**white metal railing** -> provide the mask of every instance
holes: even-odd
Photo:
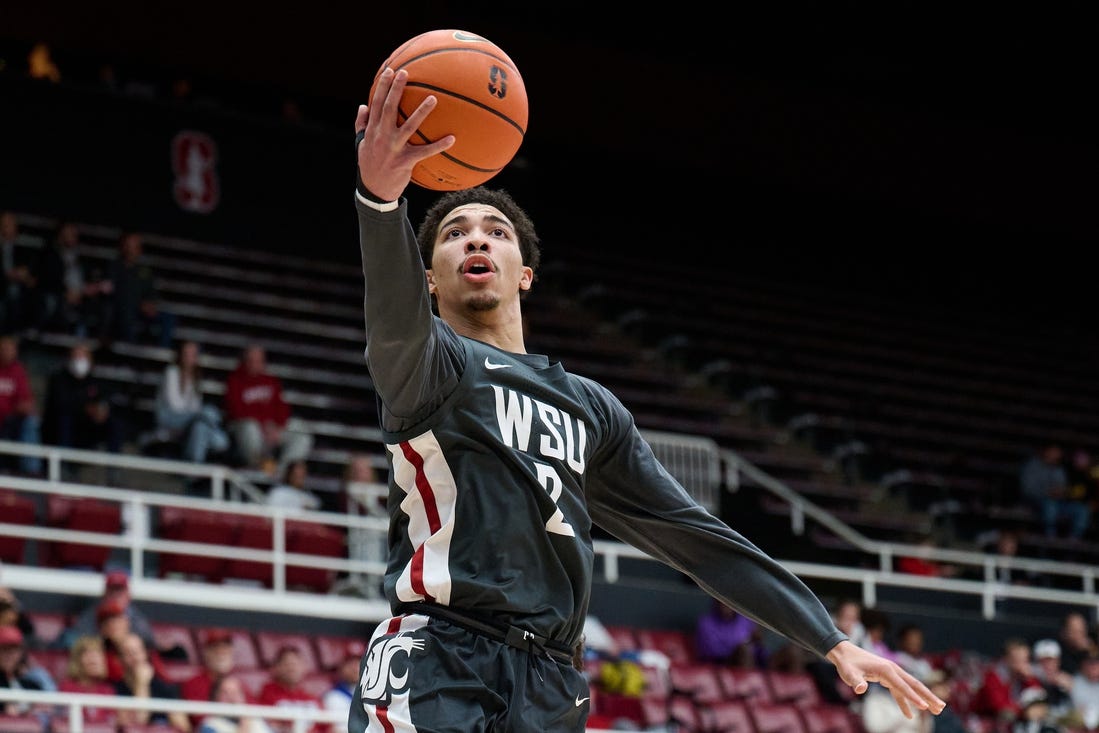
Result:
[[[174,475],[209,479],[211,486],[211,498],[218,499],[230,498],[235,499],[245,498],[262,503],[264,494],[242,474],[223,465],[161,459],[122,453],[77,449],[0,440],[0,454],[19,456],[34,456],[44,460],[47,480],[54,482],[61,481],[67,464],[96,466],[155,474],[159,477]]]
[[[134,597],[192,604],[196,586],[203,588],[204,603],[214,606],[296,614],[317,615],[354,620],[385,618],[389,611],[384,602],[329,596],[335,603],[316,604],[316,594],[288,592],[285,583],[287,565],[323,568],[379,580],[386,568],[381,556],[336,558],[286,552],[286,519],[336,525],[381,542],[389,527],[386,518],[315,512],[289,513],[284,509],[224,500],[185,497],[174,494],[114,489],[60,481],[51,470],[51,479],[3,477],[7,487],[33,493],[94,497],[121,504],[128,521],[124,532],[119,535],[4,523],[0,515],[0,534],[42,541],[63,541],[125,549],[135,581]],[[950,592],[981,597],[983,615],[994,618],[997,598],[1017,598],[1099,608],[1095,579],[1099,568],[1090,565],[996,555],[873,540],[856,531],[760,469],[728,450],[721,452],[729,487],[736,488],[741,474],[782,499],[791,507],[791,524],[795,534],[804,531],[806,517],[820,523],[860,551],[877,558],[877,569],[854,568],[806,563],[784,563],[803,576],[845,580],[860,584],[865,605],[874,606],[880,587],[914,587],[939,592]],[[149,522],[150,509],[175,506],[271,517],[274,529],[273,549],[265,550],[153,538]],[[144,578],[147,553],[180,553],[257,561],[272,564],[272,590]],[[94,574],[37,567],[8,566],[0,567],[0,583],[17,588],[96,595],[102,591],[102,579]],[[893,571],[893,559],[903,554],[980,568],[983,580],[917,577]],[[1079,589],[1067,590],[1001,584],[996,577],[1004,568],[1078,579]],[[653,560],[649,555],[619,542],[597,541],[594,548],[602,560],[602,578],[613,583],[621,578],[619,558]],[[80,458],[95,462],[132,458],[88,451],[70,451],[0,442],[0,451],[16,446],[19,453],[38,450],[59,460]],[[136,457],[131,462],[149,471],[158,465],[216,472],[228,469]]]
[[[115,710],[145,710],[153,712],[177,712],[193,715],[216,715],[263,718],[268,721],[286,721],[291,723],[291,733],[307,733],[315,723],[346,724],[346,717],[320,707],[312,708],[301,706],[267,706],[247,704],[234,704],[177,699],[147,698],[113,695],[49,692],[0,688],[0,702],[24,704],[31,708],[31,712],[52,719],[61,718],[67,720],[69,733],[84,733],[84,708]]]
[[[982,614],[987,618],[994,618],[997,598],[1017,598],[1094,607],[1099,613],[1099,596],[1096,592],[1096,578],[1099,568],[1093,565],[1036,559],[881,541],[869,538],[839,520],[774,477],[729,450],[722,450],[727,479],[731,487],[738,487],[741,473],[787,503],[790,508],[791,529],[796,534],[804,533],[806,517],[816,521],[858,550],[877,557],[877,571],[800,563],[787,563],[795,572],[807,576],[856,581],[862,585],[864,605],[875,606],[878,586],[911,587],[939,591],[947,591],[980,596],[982,600]],[[910,556],[981,569],[982,581],[923,577],[893,572],[894,558]],[[1006,585],[997,580],[1001,570],[1016,570],[1075,578],[1079,583],[1079,590],[1060,590],[1041,587]]]

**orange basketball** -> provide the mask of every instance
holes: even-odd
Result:
[[[454,145],[446,151],[422,161],[413,169],[412,182],[427,189],[444,191],[461,190],[481,184],[499,173],[515,156],[524,138],[528,120],[528,101],[523,79],[509,56],[493,43],[479,35],[461,30],[444,29],[425,32],[409,40],[395,50],[379,69],[372,83],[368,99],[372,99],[379,75],[387,67],[408,72],[408,82],[400,103],[399,116],[404,121],[429,94],[437,97],[437,105],[410,140],[415,144],[430,143],[452,133],[456,138]]]

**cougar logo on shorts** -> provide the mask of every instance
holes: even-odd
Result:
[[[220,196],[219,181],[216,166],[218,156],[217,145],[211,137],[201,132],[187,130],[175,135],[171,145],[171,159],[174,176],[173,193],[176,202],[183,210],[203,214],[212,212],[218,205]]]
[[[390,695],[399,693],[405,689],[408,678],[407,663],[403,673],[398,675],[392,668],[396,655],[403,653],[406,659],[414,649],[420,651],[425,648],[424,641],[410,637],[401,632],[394,636],[381,638],[371,647],[360,684],[362,700],[386,700]]]

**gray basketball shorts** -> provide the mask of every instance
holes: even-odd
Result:
[[[360,665],[360,683],[353,696],[347,732],[351,733],[584,733],[589,710],[589,689],[587,679],[571,665],[517,648],[462,628],[444,620],[410,613],[385,620],[375,629]]]

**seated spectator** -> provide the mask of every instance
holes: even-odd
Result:
[[[101,603],[97,612],[97,618],[99,625],[99,633],[104,642],[104,649],[108,666],[107,679],[113,683],[121,681],[125,671],[122,656],[122,644],[133,632],[129,617],[126,612],[126,604],[118,599],[108,599]],[[166,673],[163,661],[156,650],[148,652],[149,660],[158,676],[164,677]]]
[[[1079,671],[1082,660],[1094,654],[1099,654],[1099,646],[1089,627],[1088,620],[1082,612],[1076,611],[1070,611],[1063,616],[1062,623],[1057,637],[1061,647],[1061,668],[1072,675]]]
[[[855,699],[851,689],[839,676],[834,665],[815,656],[805,663],[805,670],[812,676],[823,701],[846,706]],[[863,608],[860,602],[851,598],[840,598],[832,610],[833,621],[839,630],[846,634],[852,643],[865,648],[867,644],[867,635],[861,619]]]
[[[205,463],[210,453],[219,454],[228,450],[230,444],[228,435],[223,428],[220,410],[214,405],[205,402],[201,385],[203,373],[199,360],[200,348],[197,342],[188,340],[180,343],[177,349],[174,363],[167,365],[163,371],[156,397],[155,412],[156,428],[161,439],[180,444],[182,459],[197,463]]]
[[[307,433],[290,431],[286,427],[292,411],[284,398],[281,379],[267,371],[266,353],[263,347],[253,344],[243,351],[239,364],[227,379],[225,395],[225,416],[229,432],[233,439],[242,465],[251,469],[261,468],[271,476],[283,476],[289,463],[307,459],[313,444],[313,436]]]
[[[196,733],[274,733],[273,729],[264,719],[256,717],[235,717],[218,714],[204,717]],[[229,674],[215,681],[211,689],[210,700],[215,702],[238,705],[251,704],[244,686],[239,677]]]
[[[91,450],[105,449],[112,453],[121,453],[126,430],[112,400],[112,392],[106,384],[92,374],[93,354],[87,343],[79,342],[71,346],[66,363],[48,376],[42,422],[42,434],[45,442],[52,445]]]
[[[105,297],[101,302],[101,339],[105,345],[115,340],[130,343],[150,343],[165,348],[171,348],[175,326],[175,315],[161,307],[153,269],[144,261],[142,236],[135,232],[124,232],[119,240],[117,257],[110,265],[106,275],[107,287],[100,280],[98,287],[105,290]]]
[[[19,345],[15,335],[0,335],[0,439],[19,442],[36,446],[41,444],[39,416],[37,402],[33,393],[26,369],[19,357]],[[15,468],[25,474],[35,476],[42,475],[43,460],[39,457],[25,455],[16,458]]]
[[[107,678],[107,663],[103,640],[97,636],[83,636],[76,639],[71,646],[66,675],[58,684],[58,692],[101,695],[115,697],[115,687]],[[117,716],[116,709],[112,707],[84,706],[84,721],[88,723],[115,723]],[[105,700],[104,705],[109,706],[111,701]]]
[[[1020,710],[1015,721],[1011,724],[1010,733],[1065,733],[1064,728],[1050,721],[1050,705],[1045,691],[1040,688],[1027,688],[1020,695]]]
[[[1082,720],[1084,727],[1091,732],[1099,727],[1099,652],[1092,652],[1081,661],[1079,671],[1074,675],[1071,691],[1071,696],[1074,708]]]
[[[150,648],[155,647],[155,639],[148,616],[133,603],[130,591],[128,574],[124,571],[114,570],[105,575],[104,591],[102,595],[84,607],[62,635],[61,642],[63,646],[69,647],[73,639],[87,635],[98,635],[100,631],[100,608],[105,601],[116,601],[122,605],[129,620],[131,630],[139,634]]]
[[[325,505],[327,510],[344,513],[354,508],[354,513],[368,516],[383,517],[388,516],[386,507],[388,491],[388,485],[380,480],[370,456],[364,453],[357,453],[350,456],[343,473],[341,490],[336,500]]]
[[[269,506],[282,508],[295,511],[308,510],[315,511],[321,508],[320,498],[305,487],[308,474],[307,461],[299,460],[290,463],[286,468],[281,482],[270,488],[267,494],[267,502]]]
[[[302,707],[321,710],[321,702],[319,698],[302,687],[306,671],[305,663],[297,647],[285,645],[276,652],[270,672],[271,678],[262,686],[257,700],[257,704],[278,707]],[[271,721],[272,728],[287,733],[292,729],[290,721]],[[326,726],[319,723],[312,728],[312,733],[324,733]]]
[[[959,713],[951,703],[954,689],[953,680],[949,672],[945,670],[934,670],[930,677],[922,680],[937,697],[946,702],[946,707],[937,715],[931,717],[931,733],[972,733]]]
[[[865,733],[930,733],[932,722],[932,714],[913,708],[913,718],[906,717],[894,700],[890,691],[879,683],[869,683],[868,689],[861,697],[861,706],[859,710],[862,726]]]
[[[181,699],[197,701],[207,701],[215,698],[214,689],[219,682],[232,674],[235,664],[231,634],[223,628],[212,628],[201,635],[200,661],[202,669],[193,676],[183,682],[180,688]],[[193,726],[198,728],[204,720],[204,715],[192,714],[190,718]]]
[[[1016,719],[1022,709],[1021,694],[1027,688],[1041,688],[1041,682],[1035,675],[1031,664],[1030,645],[1023,639],[1013,637],[1005,640],[1000,660],[988,666],[972,702],[972,712],[996,719],[1001,727],[1010,726]]]
[[[336,668],[332,687],[322,697],[322,704],[325,709],[348,716],[350,710],[353,693],[360,680],[360,663],[365,652],[365,645],[357,640],[348,643],[344,649],[342,657]],[[330,733],[346,733],[348,724],[346,720],[341,723],[332,724]]]
[[[66,222],[60,224],[53,239],[41,252],[34,270],[36,299],[34,329],[44,332],[56,332],[70,334],[83,338],[87,336],[94,314],[89,312],[88,303],[95,303],[95,298],[102,294],[103,284],[99,282],[89,282],[84,264],[79,254],[79,231],[75,223]]]
[[[1048,707],[1048,718],[1060,725],[1076,728],[1082,726],[1082,721],[1076,713],[1071,698],[1073,676],[1060,668],[1061,651],[1060,644],[1054,639],[1046,638],[1035,642],[1031,653],[1035,664],[1035,674],[1041,683],[1045,693],[1045,701]]]
[[[118,649],[123,671],[122,678],[114,684],[117,695],[148,699],[180,699],[178,685],[172,684],[156,673],[144,641],[137,634],[130,632],[122,637],[118,643]],[[145,709],[119,710],[118,716],[119,722],[125,725],[167,724],[177,731],[188,733],[192,730],[191,722],[186,714],[176,711],[153,711]]]
[[[898,631],[896,637],[896,648],[894,652],[895,661],[904,669],[921,680],[933,678],[936,670],[926,655],[924,648],[924,631],[920,625],[913,623],[906,623]]]
[[[19,333],[27,326],[31,301],[30,296],[34,282],[25,248],[18,245],[19,231],[18,220],[13,212],[4,211],[0,213],[0,289],[0,333]]]
[[[897,572],[932,577],[955,577],[958,573],[958,567],[945,563],[941,563],[919,555],[904,555],[897,559]],[[917,538],[916,543],[919,547],[931,549],[937,547],[934,536],[925,533]]]
[[[1051,538],[1057,536],[1060,524],[1064,520],[1068,525],[1068,537],[1081,540],[1089,528],[1090,520],[1090,507],[1086,501],[1068,497],[1068,477],[1063,462],[1064,456],[1062,446],[1051,442],[1024,462],[1019,475],[1019,483],[1023,499],[1032,506],[1037,513],[1046,536]]]
[[[891,625],[890,617],[885,612],[872,608],[867,608],[862,611],[861,619],[866,632],[866,636],[863,646],[878,655],[895,662],[899,663],[896,654],[887,641]]]
[[[746,668],[763,668],[767,666],[768,652],[762,641],[762,629],[756,622],[714,598],[708,611],[697,619],[695,631],[696,654],[700,661]]]
[[[0,586],[0,626],[16,626],[22,634],[27,645],[31,647],[41,647],[46,645],[37,636],[35,627],[30,615],[26,612],[18,598],[12,590],[6,586]]]
[[[31,663],[27,657],[25,641],[22,632],[15,626],[0,626],[0,688],[15,690],[29,690],[49,692],[56,691],[57,685],[47,670]],[[26,703],[0,701],[0,714],[21,715],[32,712],[34,707]]]

